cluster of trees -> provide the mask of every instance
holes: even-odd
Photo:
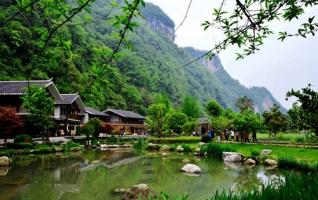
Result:
[[[155,101],[148,107],[147,111],[147,115],[146,122],[152,130],[153,132],[157,133],[160,138],[165,134],[179,134],[184,133],[188,134],[192,132],[196,127],[198,122],[198,118],[202,115],[202,110],[200,106],[199,101],[195,98],[191,96],[185,96],[180,106],[176,108],[173,108],[167,96],[162,94],[158,94],[155,98]]]
[[[210,118],[210,122],[213,128],[218,132],[224,131],[226,129],[233,129],[242,132],[249,133],[260,130],[267,130],[275,137],[279,131],[292,130],[310,130],[314,132],[318,135],[317,127],[318,121],[318,92],[312,90],[310,86],[309,86],[299,91],[292,90],[287,93],[287,97],[294,96],[298,98],[298,102],[290,109],[286,115],[281,112],[279,106],[275,105],[261,114],[254,112],[254,106],[252,100],[245,96],[238,98],[236,104],[240,112],[236,112],[230,109],[225,109],[214,99],[210,100],[205,107],[205,111],[199,106],[198,102],[195,98],[188,96],[185,97],[180,107],[174,109],[168,99],[165,95],[157,95],[153,104],[150,105],[147,111],[148,116],[146,120],[152,130],[157,133],[161,137],[165,133],[175,133],[179,134],[184,133],[188,134],[192,132],[198,124],[197,119],[202,116],[208,115]]]

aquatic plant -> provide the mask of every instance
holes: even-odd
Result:
[[[309,164],[304,162],[298,161],[292,158],[284,157],[279,157],[278,160],[278,167],[281,168],[288,169],[292,169],[304,171],[318,171],[318,163],[313,164]]]
[[[222,156],[223,152],[236,152],[236,149],[232,147],[220,144],[214,143],[208,143],[208,144],[201,146],[200,151],[202,154],[207,153],[207,157],[209,158],[213,158],[222,159]]]

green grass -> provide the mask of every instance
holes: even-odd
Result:
[[[293,173],[286,173],[285,176],[285,181],[280,180],[275,184],[262,185],[261,188],[256,188],[251,191],[236,192],[226,191],[218,192],[206,200],[273,200],[277,199],[282,200],[296,200],[301,199],[306,200],[317,199],[318,187],[318,180],[315,173],[310,176],[303,174],[301,175]],[[178,197],[171,197],[168,195],[163,193],[157,197],[153,198],[149,198],[148,200],[189,200],[189,198],[185,195]]]
[[[276,142],[296,143],[315,143],[318,141],[314,138],[311,138],[309,133],[308,137],[306,137],[306,135],[302,133],[290,132],[279,132],[276,136],[276,138],[270,137],[269,133],[257,133],[257,139],[262,140]]]
[[[312,149],[295,147],[275,146],[271,145],[255,144],[244,144],[238,143],[236,144],[220,144],[226,147],[232,147],[236,149],[238,153],[239,152],[246,156],[252,156],[251,153],[255,151],[260,152],[264,149],[270,149],[273,151],[271,152],[270,157],[277,159],[280,157],[286,157],[286,156],[292,159],[294,159],[298,161],[305,161],[311,163],[318,161],[318,150],[316,149]]]

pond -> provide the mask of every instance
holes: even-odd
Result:
[[[282,171],[271,169],[267,169],[261,166],[254,167],[244,166],[239,166],[231,164],[227,165],[220,161],[190,156],[188,158],[192,163],[197,165],[205,172],[199,176],[187,176],[179,170],[183,165],[182,160],[185,156],[173,154],[164,159],[160,154],[154,155],[139,156],[128,150],[116,151],[86,151],[78,154],[62,155],[53,155],[21,157],[16,158],[17,165],[9,169],[1,169],[0,176],[0,188],[1,200],[17,199],[30,200],[44,200],[54,199],[69,200],[73,199],[80,200],[111,200],[122,199],[123,195],[114,193],[114,189],[119,188],[124,188],[141,183],[146,183],[157,195],[162,191],[172,195],[188,194],[190,199],[205,199],[214,194],[217,190],[222,191],[242,191],[257,188],[262,184],[266,184],[274,181],[283,180]]]

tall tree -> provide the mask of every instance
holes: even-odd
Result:
[[[168,115],[167,120],[167,124],[169,129],[173,132],[179,134],[181,134],[183,130],[183,126],[187,121],[188,123],[188,119],[187,115],[179,111],[171,110]]]
[[[206,106],[206,110],[209,115],[213,117],[217,117],[221,115],[223,111],[223,110],[222,106],[215,100],[214,99],[210,100]]]
[[[182,103],[181,107],[181,111],[189,117],[194,118],[199,118],[201,115],[202,110],[201,109],[200,105],[198,101],[195,97],[191,96],[185,96]]]
[[[254,111],[254,107],[253,102],[251,99],[246,96],[242,96],[244,97],[239,97],[236,102],[235,105],[239,110],[241,113],[245,110],[250,109],[252,111]]]
[[[27,88],[27,90],[26,94],[22,96],[23,102],[23,106],[27,109],[30,114],[30,116],[28,116],[28,120],[32,123],[34,127],[38,129],[43,137],[43,138],[46,137],[46,141],[49,142],[49,129],[53,127],[54,126],[54,122],[51,116],[53,112],[54,108],[54,102],[53,98],[49,96],[45,89],[37,86],[31,86]]]
[[[270,132],[270,133],[275,135],[273,136],[276,137],[277,132],[284,129],[286,125],[287,120],[285,115],[282,114],[279,109],[279,106],[275,104],[269,111],[266,111],[263,113],[264,123],[266,127]]]
[[[318,137],[318,92],[312,89],[310,83],[307,87],[300,90],[292,90],[287,93],[287,97],[289,97],[293,96],[297,98],[297,100],[300,104],[300,106],[303,111],[303,117],[305,124],[311,128],[315,133]]]

